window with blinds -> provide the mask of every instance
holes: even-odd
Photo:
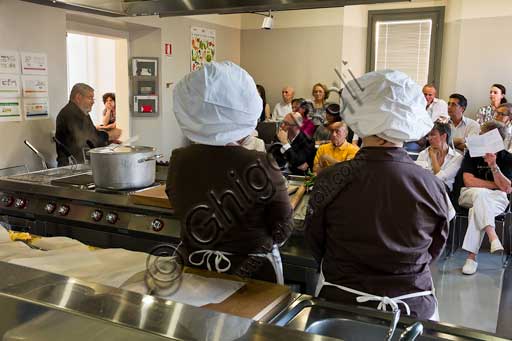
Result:
[[[374,66],[374,70],[393,69],[401,71],[407,74],[420,85],[427,84],[429,79],[429,66],[431,45],[432,27],[432,19],[425,19],[423,20],[377,21],[375,27]]]

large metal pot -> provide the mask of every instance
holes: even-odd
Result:
[[[143,146],[124,146],[120,145],[115,147],[110,146],[92,149],[89,151],[91,159],[91,165],[94,181],[96,187],[116,190],[138,188],[143,188],[153,184],[155,181],[155,167],[156,161],[154,161],[162,155],[155,155],[155,148]]]

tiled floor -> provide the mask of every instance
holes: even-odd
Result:
[[[496,332],[499,311],[500,299],[503,283],[504,271],[502,264],[501,255],[492,255],[488,253],[481,253],[478,258],[479,267],[476,274],[468,276],[462,274],[461,269],[466,259],[466,252],[459,250],[450,258],[446,260],[442,259],[435,264],[431,268],[439,304],[440,321],[460,325],[471,328],[491,332]]]

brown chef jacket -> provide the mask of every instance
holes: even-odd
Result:
[[[266,275],[260,276],[262,264],[266,262],[263,258],[247,257],[248,253],[266,253],[272,250],[272,245],[284,242],[291,235],[292,225],[292,211],[284,179],[272,157],[264,153],[246,149],[240,146],[212,146],[197,144],[174,150],[171,157],[166,191],[174,208],[181,221],[181,236],[186,253],[204,249],[225,251],[236,255],[228,257],[232,264],[229,273],[264,279],[268,279]],[[219,231],[219,239],[212,238],[215,230]],[[192,238],[191,231],[195,231],[200,240]],[[209,241],[205,245],[200,242]]]
[[[318,176],[310,199],[306,221],[306,236],[315,258],[319,263],[323,260],[323,271],[326,281],[375,295],[393,297],[432,289],[432,285],[429,264],[439,256],[445,244],[448,232],[448,205],[443,184],[435,176],[416,165],[402,148],[365,147],[361,149],[353,160],[337,164],[328,168]],[[405,300],[411,308],[411,315],[426,319],[433,315],[435,308],[435,300],[432,295]],[[331,287],[324,286],[319,296],[349,304],[356,304],[356,295]],[[376,302],[369,302],[369,306],[376,306]]]

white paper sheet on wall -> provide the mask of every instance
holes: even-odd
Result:
[[[21,52],[21,60],[22,72],[23,74],[38,75],[47,75],[48,73],[47,54],[43,53]]]
[[[0,50],[0,74],[20,74],[20,57],[18,51],[6,50]]]
[[[20,76],[16,75],[0,74],[0,98],[13,98],[21,96],[21,89]]]
[[[48,98],[48,76],[41,76],[23,75],[22,78],[23,97],[34,98],[34,97],[39,98]]]
[[[21,113],[20,98],[0,98],[0,122],[19,121],[22,119]]]
[[[23,106],[25,118],[28,120],[41,119],[49,119],[49,109],[48,98],[23,98]]]

